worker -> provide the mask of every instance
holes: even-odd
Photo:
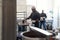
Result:
[[[45,20],[47,17],[45,13],[44,14],[44,10],[42,10],[42,13],[40,15],[40,27],[41,29],[43,24],[43,27],[46,31],[46,20]]]
[[[39,27],[39,26],[40,14],[33,5],[32,10],[32,12],[30,16],[27,18],[26,17],[26,21],[27,19],[31,19],[32,21],[32,25],[33,23],[35,27]]]

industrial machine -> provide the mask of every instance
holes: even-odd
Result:
[[[22,39],[23,40],[50,40],[50,38],[52,35],[53,34],[47,31],[36,27],[30,26],[30,31],[24,32],[21,33]]]

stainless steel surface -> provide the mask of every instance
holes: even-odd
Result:
[[[26,33],[28,32],[24,32],[23,34],[22,32],[22,40],[46,40],[46,38],[39,38],[35,37],[37,38],[32,37],[28,37],[23,35],[25,33]],[[28,35],[30,34],[26,34]]]
[[[22,40],[49,40],[50,35],[52,34],[48,32],[46,34],[43,32],[47,32],[46,31],[43,31],[37,28],[37,30],[33,29],[36,27],[29,27],[34,30],[29,30],[31,31],[21,33],[22,39]],[[48,38],[48,39],[47,39],[47,38]]]
[[[31,29],[36,30],[36,31],[41,33],[47,36],[51,35],[53,34],[47,31],[36,27],[30,26]]]

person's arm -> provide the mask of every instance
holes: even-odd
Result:
[[[31,15],[27,18],[26,19],[26,20],[31,18],[32,14],[31,12]]]
[[[47,18],[47,15],[45,13],[45,18]]]

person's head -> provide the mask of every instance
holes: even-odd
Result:
[[[31,8],[34,13],[36,10],[36,8],[34,6]]]
[[[42,13],[44,13],[44,10],[42,10]]]

